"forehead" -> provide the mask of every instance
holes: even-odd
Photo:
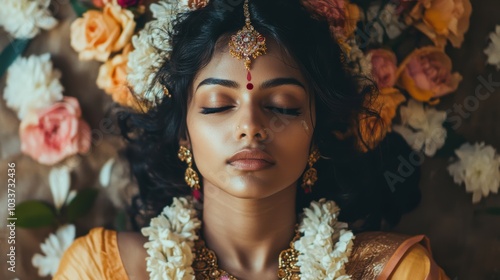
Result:
[[[286,77],[295,78],[304,84],[306,83],[301,72],[296,63],[287,53],[285,49],[272,40],[266,41],[267,49],[266,53],[252,60],[251,68],[252,82],[257,83],[270,79],[281,77]],[[247,75],[247,71],[242,60],[237,59],[230,54],[227,44],[227,40],[223,40],[218,44],[210,61],[206,66],[199,71],[195,78],[194,83],[195,88],[204,79],[213,77],[237,81],[246,81]]]

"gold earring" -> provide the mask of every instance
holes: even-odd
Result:
[[[192,167],[192,156],[191,151],[187,148],[181,145],[178,152],[178,156],[180,160],[187,163],[188,167],[185,172],[185,176],[184,178],[187,184],[188,185],[192,188],[196,189],[200,189],[199,181],[199,177],[195,170]]]
[[[308,161],[309,168],[306,171],[303,176],[303,181],[301,187],[304,189],[305,193],[310,193],[312,190],[312,186],[314,185],[318,178],[317,173],[317,171],[313,166],[317,161],[320,157],[319,150],[315,147],[314,147],[312,152],[310,153]]]

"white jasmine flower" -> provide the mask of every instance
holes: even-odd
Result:
[[[457,150],[455,152],[459,160],[448,167],[448,171],[453,178],[455,183],[460,184],[465,183],[466,192],[473,193],[472,202],[476,203],[480,201],[482,197],[487,197],[491,191],[491,193],[497,193],[500,185],[500,156],[497,155],[495,149],[492,147],[483,143],[477,143],[473,145],[465,143]]]
[[[60,227],[56,232],[56,234],[50,234],[48,238],[41,245],[41,250],[46,255],[35,254],[32,259],[32,265],[38,269],[38,276],[44,277],[49,275],[54,276],[58,269],[61,257],[65,251],[73,242],[75,238],[75,225],[70,224]]]
[[[155,19],[147,23],[145,27],[138,34],[132,37],[132,43],[135,49],[129,54],[127,66],[128,69],[127,80],[133,89],[134,93],[138,95],[142,99],[144,99],[154,104],[163,98],[165,94],[162,85],[153,82],[156,75],[159,69],[169,57],[172,47],[170,44],[170,34],[177,17],[179,13],[186,12],[193,8],[188,7],[188,1],[182,1],[164,0],[150,5],[150,9]]]
[[[40,31],[40,29],[50,30],[57,24],[57,20],[52,16],[49,10],[50,0],[2,0],[2,6],[0,10],[0,25],[15,38],[21,38],[26,39],[35,37]]]
[[[65,166],[60,167],[56,167],[52,168],[49,174],[49,183],[53,198],[56,209],[60,209],[64,204],[67,199],[70,187],[71,182],[70,174],[70,170]]]
[[[50,54],[47,53],[40,56],[33,55],[27,58],[19,57],[14,62],[8,69],[6,85],[3,96],[8,107],[16,111],[19,118],[23,119],[26,115],[35,110],[51,106],[54,102],[62,100],[63,96],[62,92],[63,88],[59,80],[61,76],[60,71],[54,68],[50,59]]]
[[[398,132],[414,150],[419,151],[422,149],[427,156],[433,156],[439,148],[443,146],[445,142],[447,134],[446,130],[442,125],[446,119],[446,112],[437,110],[429,107],[424,108],[423,103],[411,99],[406,106],[401,106],[400,110],[402,125],[396,125],[393,127],[394,131]]]
[[[304,214],[299,229],[304,235],[294,243],[295,248],[299,251],[299,255],[297,264],[300,268],[301,275],[301,279],[351,279],[349,275],[345,275],[345,265],[348,261],[352,249],[354,236],[350,231],[346,230],[346,224],[336,221],[340,210],[334,202],[322,199],[317,202],[312,202],[310,208],[304,209]]]
[[[365,55],[361,50],[357,44],[355,40],[352,39],[347,41],[348,45],[349,45],[350,49],[347,54],[347,62],[349,66],[349,70],[355,74],[366,76],[371,76],[372,69],[372,65]]]
[[[323,199],[317,202],[312,202],[310,207],[304,210],[304,216],[301,222],[299,229],[304,235],[294,243],[295,248],[299,253],[299,259],[297,265],[300,266],[301,279],[329,279],[344,280],[351,279],[349,275],[346,275],[345,268],[352,250],[354,236],[351,231],[346,230],[347,224],[336,221],[340,210],[334,202]],[[157,217],[152,219],[149,227],[145,227],[140,232],[150,240],[143,246],[147,249],[148,256],[146,260],[150,279],[156,280],[165,279],[172,279],[181,280],[194,279],[194,272],[191,266],[194,258],[193,253],[194,241],[198,239],[196,233],[202,225],[197,216],[193,198],[174,198],[173,204],[164,208],[161,214]]]
[[[194,258],[192,251],[194,245],[194,241],[198,239],[196,232],[201,226],[201,221],[197,218],[197,214],[192,201],[185,198],[174,198],[173,205],[165,207],[161,215],[152,219],[149,227],[145,227],[141,231],[143,235],[149,238],[149,242],[145,243],[144,247],[146,248],[149,256],[146,258],[148,271],[151,279],[155,280],[166,279],[192,279],[194,272],[191,266]]]
[[[490,36],[491,42],[488,47],[484,50],[484,52],[488,57],[487,63],[496,66],[497,70],[500,70],[500,25],[497,25],[495,31],[495,32],[490,33]]]

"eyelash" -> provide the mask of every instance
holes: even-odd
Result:
[[[276,112],[281,114],[295,116],[299,116],[301,113],[299,108],[282,108],[270,106],[264,108],[271,110],[272,112]],[[203,107],[201,111],[202,114],[210,114],[219,113],[225,111],[229,109],[234,108],[234,106],[225,106],[223,107],[215,107],[211,108],[207,107]]]

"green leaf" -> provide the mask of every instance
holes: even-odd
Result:
[[[75,198],[71,201],[66,210],[67,212],[67,216],[69,223],[73,223],[77,219],[85,215],[89,212],[93,205],[98,194],[98,190],[94,189],[85,189],[78,192]]]
[[[70,2],[72,6],[73,9],[78,17],[82,17],[82,16],[89,8],[84,5],[78,0],[71,0]]]
[[[18,56],[22,54],[28,45],[30,41],[29,39],[13,39],[10,43],[0,54],[0,77],[2,77],[5,72],[8,68],[15,60]]]
[[[17,218],[16,225],[20,227],[27,228],[37,228],[52,225],[56,223],[56,215],[54,207],[44,202],[38,201],[26,201],[17,205],[15,212],[15,217]]]

